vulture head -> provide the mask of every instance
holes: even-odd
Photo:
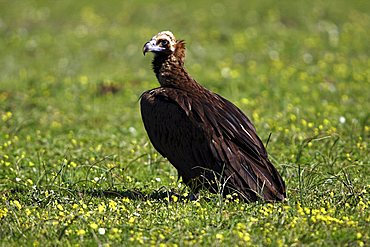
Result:
[[[185,55],[185,44],[184,40],[179,40],[178,42],[172,32],[168,31],[163,31],[152,37],[152,39],[144,44],[143,48],[143,52],[144,56],[147,52],[151,52],[155,54],[155,57],[167,57],[172,55],[182,61]]]

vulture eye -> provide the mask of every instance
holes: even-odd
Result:
[[[160,45],[163,47],[165,47],[170,43],[166,40],[160,40]]]

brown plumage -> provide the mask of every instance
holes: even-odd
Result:
[[[168,31],[158,33],[143,46],[143,53],[150,52],[154,53],[153,69],[161,86],[143,93],[141,97],[141,113],[145,128],[153,145],[160,154],[168,159],[171,164],[177,169],[184,182],[195,192],[204,187],[215,193],[230,194],[236,192],[239,197],[247,201],[256,201],[261,199],[268,201],[282,201],[286,197],[285,184],[278,172],[269,160],[266,150],[250,120],[234,104],[217,94],[213,93],[196,82],[187,72],[184,68],[185,50],[185,44],[183,40],[177,41],[172,33]]]

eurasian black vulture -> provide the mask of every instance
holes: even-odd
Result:
[[[185,41],[177,40],[171,32],[163,31],[156,35],[143,46],[143,53],[152,52],[154,56],[152,63],[154,72],[161,86],[145,92],[141,96],[141,109],[142,119],[149,138],[155,149],[175,167],[185,183],[196,193],[203,187],[214,193],[220,193],[224,195],[236,193],[242,199],[249,202],[260,200],[271,201],[283,201],[286,196],[285,184],[282,178],[270,161],[265,148],[257,134],[254,126],[245,114],[230,101],[198,84],[187,72],[184,67],[185,51]]]

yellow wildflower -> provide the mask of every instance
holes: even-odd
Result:
[[[27,216],[31,215],[31,210],[28,208],[26,208],[25,212]]]
[[[216,234],[216,239],[221,240],[221,242],[224,238],[225,237],[221,234],[220,233]]]
[[[176,195],[172,195],[171,197],[173,201],[173,202],[177,202],[178,201],[178,197]]]
[[[98,205],[98,212],[101,213],[105,212],[106,208],[105,204],[103,201],[102,203]]]
[[[131,224],[135,222],[135,217],[130,217],[128,222]]]
[[[117,209],[117,202],[113,201],[114,200],[109,200],[109,208],[112,210],[116,211]]]
[[[0,219],[1,219],[7,216],[8,210],[7,208],[3,208],[1,209],[0,207]]]
[[[95,230],[98,229],[98,225],[94,222],[92,222],[91,224],[90,222],[90,227]]]
[[[76,230],[78,231],[76,232],[78,236],[84,236],[86,233],[87,232],[83,229],[78,229],[80,230]]]
[[[21,203],[20,205],[19,201],[15,200],[14,199],[13,204],[17,209],[18,207],[18,210],[21,210],[22,208]]]

